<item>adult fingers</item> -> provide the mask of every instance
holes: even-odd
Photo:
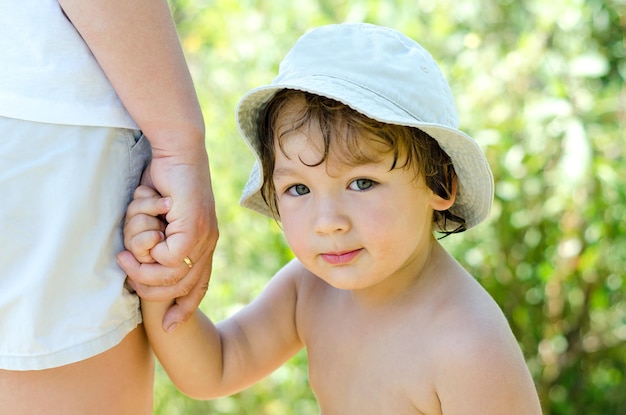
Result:
[[[193,286],[188,294],[184,296],[176,298],[174,303],[167,311],[162,320],[162,326],[165,331],[172,332],[177,327],[187,321],[199,306],[207,291],[209,286],[211,263],[211,256],[208,257],[208,263],[203,264],[203,269],[200,278]]]
[[[158,263],[140,263],[130,251],[123,251],[118,254],[117,259],[120,266],[126,273],[130,281],[130,285],[134,288],[141,297],[148,300],[157,301],[170,300],[188,294],[199,277],[200,269],[193,273],[186,264],[182,260],[178,266],[174,267],[170,267],[164,266]]]

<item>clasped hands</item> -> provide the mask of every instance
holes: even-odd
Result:
[[[124,225],[124,244],[127,249],[118,254],[118,263],[128,276],[127,282],[144,301],[170,301],[171,305],[163,318],[162,326],[165,331],[170,332],[183,323],[194,313],[207,291],[211,273],[212,259],[218,237],[218,231],[209,174],[197,181],[198,175],[193,165],[179,165],[167,168],[158,165],[159,160],[153,160],[142,178],[142,185],[136,189],[133,202],[129,205]],[[132,229],[150,231],[136,232]]]

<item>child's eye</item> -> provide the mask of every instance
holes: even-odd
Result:
[[[297,184],[292,186],[287,189],[287,193],[293,196],[300,196],[309,193],[310,191],[308,187],[302,184]]]
[[[352,190],[361,191],[363,191],[371,189],[375,184],[375,182],[369,179],[356,179],[350,183],[348,187]]]

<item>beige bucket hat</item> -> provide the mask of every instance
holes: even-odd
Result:
[[[277,92],[283,89],[301,90],[334,99],[371,118],[382,122],[419,128],[435,139],[452,160],[458,179],[457,197],[449,212],[465,219],[468,230],[489,216],[494,194],[493,176],[484,153],[472,138],[458,129],[458,116],[450,88],[430,53],[413,40],[392,29],[363,23],[321,26],[303,35],[292,48],[280,65],[278,76],[268,85],[253,89],[243,96],[237,108],[237,120],[239,131],[254,153],[257,159],[244,190],[241,200],[241,205],[270,217],[274,217],[260,194],[263,177],[259,160],[259,118],[265,106]]]

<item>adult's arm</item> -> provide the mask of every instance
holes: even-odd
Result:
[[[205,129],[201,110],[167,2],[162,0],[59,0],[60,5],[92,51],[125,106],[151,144],[154,158],[144,174],[143,183],[151,186],[162,195],[172,197],[172,207],[167,216],[166,239],[153,250],[152,255],[158,263],[144,264],[134,269],[138,292],[145,298],[156,300],[177,299],[164,317],[163,327],[186,321],[195,310],[205,294],[210,276],[212,256],[218,236],[208,159],[204,141]],[[195,265],[190,269],[183,261],[185,257],[191,258]],[[125,251],[122,262],[132,262],[131,254]]]

